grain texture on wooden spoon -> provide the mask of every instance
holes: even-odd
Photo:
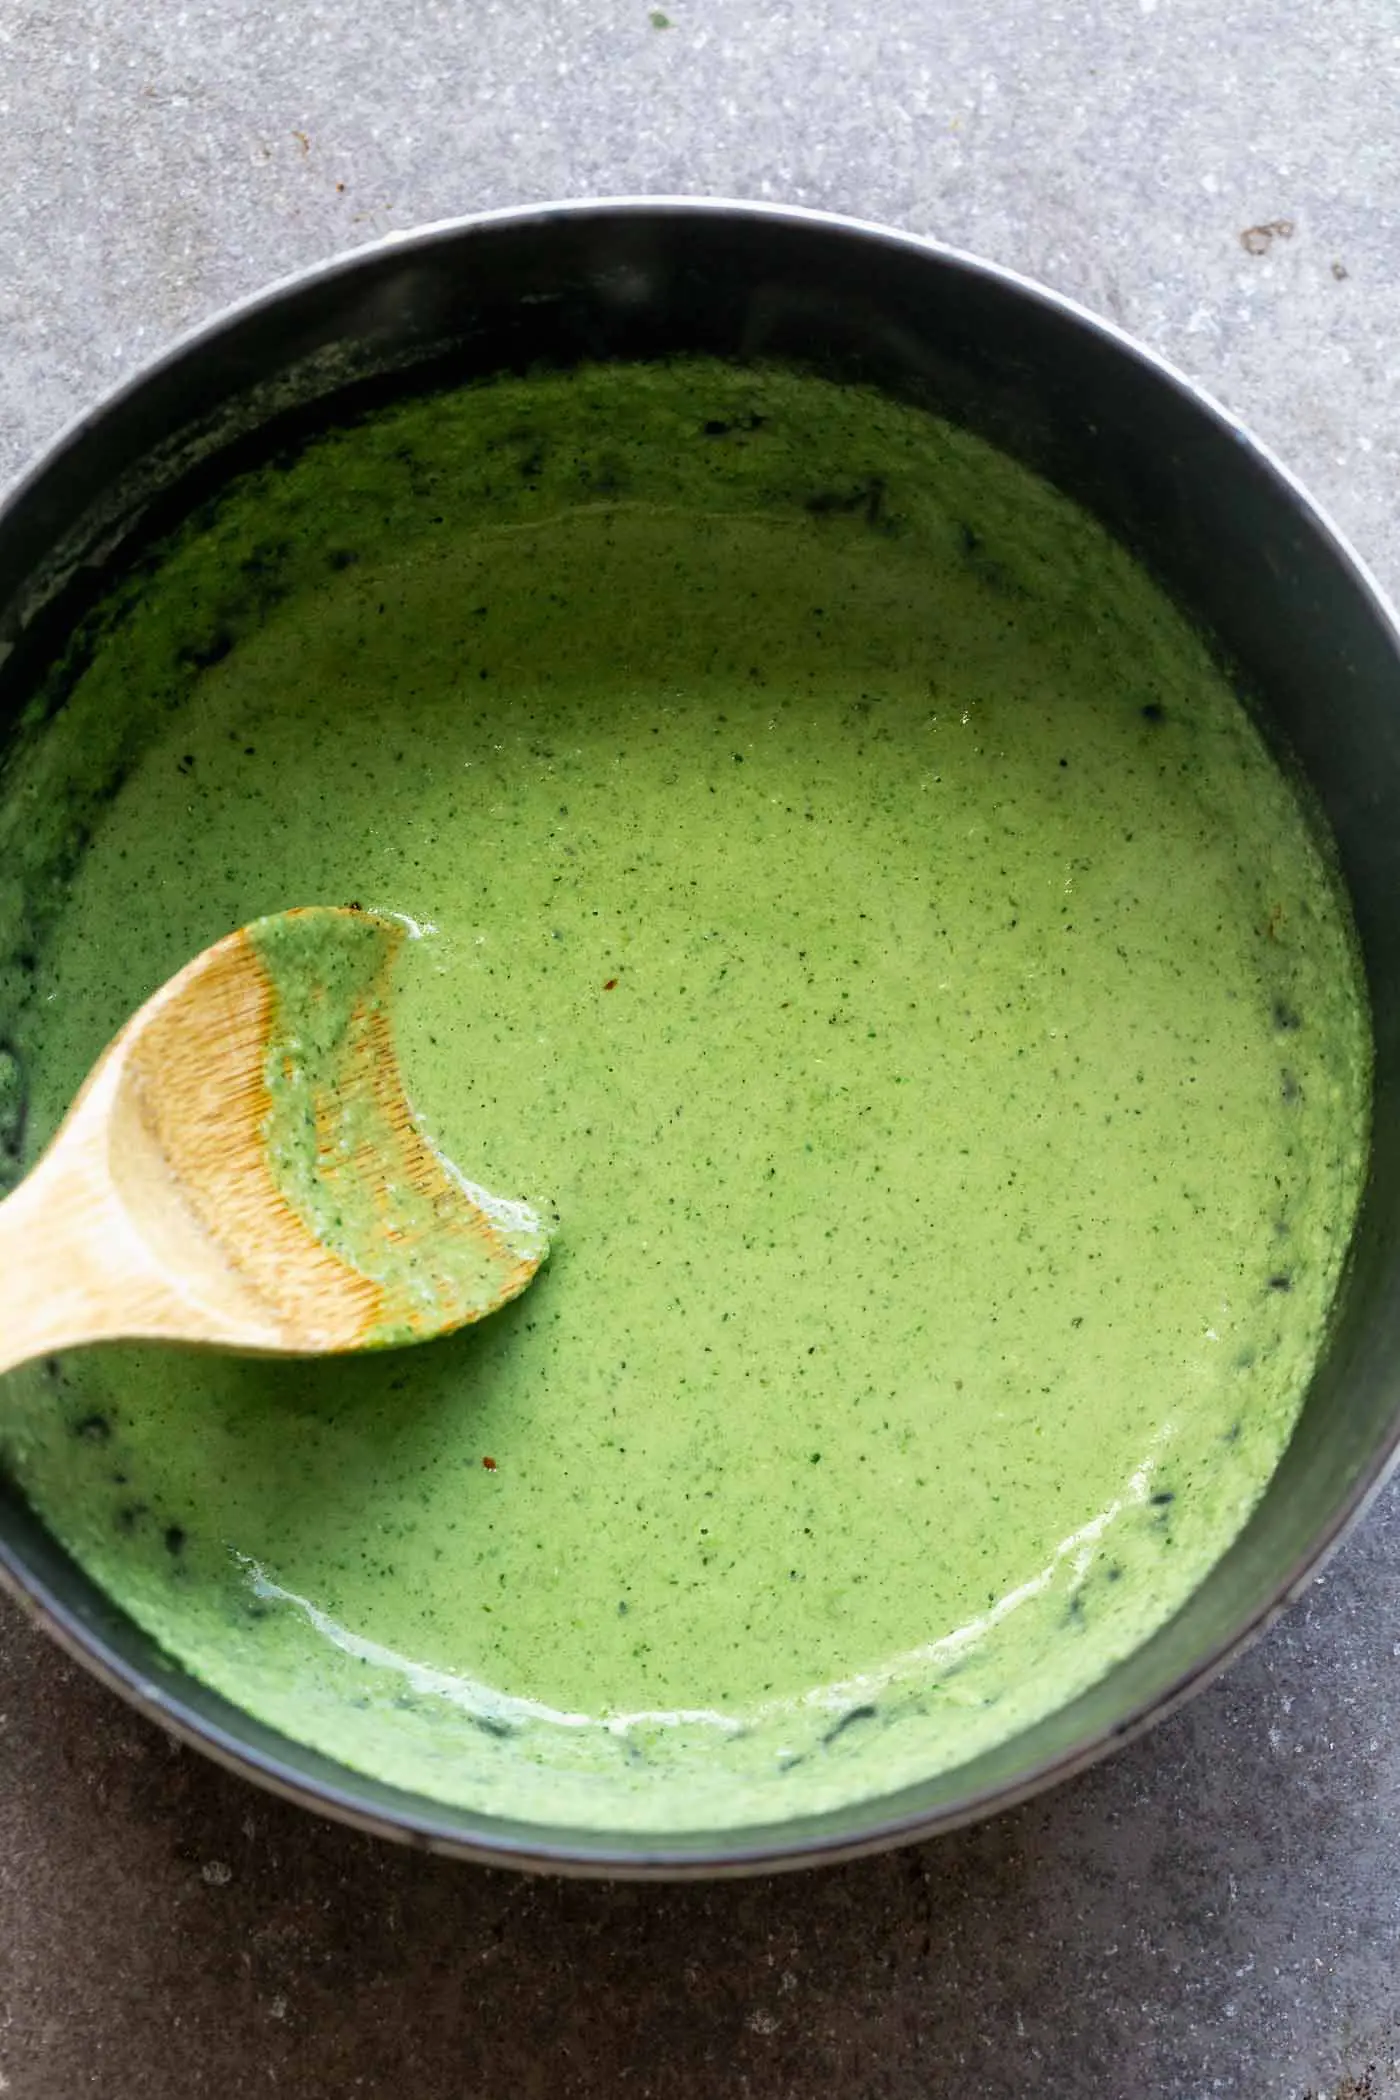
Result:
[[[547,1251],[547,1235],[532,1210],[472,1186],[436,1151],[415,1121],[403,1088],[390,1030],[387,977],[406,928],[392,917],[321,906],[262,919],[220,941],[177,974],[138,1011],[99,1060],[46,1153],[0,1209],[0,1369],[67,1346],[104,1339],[155,1337],[246,1351],[302,1355],[386,1346],[445,1333],[488,1314],[526,1287]]]

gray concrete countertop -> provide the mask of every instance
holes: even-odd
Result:
[[[1095,1773],[981,1830],[836,1871],[757,1883],[671,1890],[532,1881],[415,1858],[283,1808],[165,1741],[0,1608],[0,2092],[17,2100],[189,2100],[198,2095],[604,2096],[1008,2100],[1400,2097],[1400,1494],[1389,1492],[1283,1627],[1190,1709]],[[1202,380],[1295,467],[1394,591],[1400,581],[1400,18],[1388,0],[913,0],[901,10],[844,0],[539,0],[246,1],[9,0],[0,16],[0,479],[16,469],[74,413],[185,327],[272,277],[385,231],[478,207],[584,193],[705,192],[824,205],[935,234],[1035,275],[1118,320]]]

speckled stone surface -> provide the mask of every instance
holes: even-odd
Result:
[[[1207,2100],[1396,2100],[1400,2081],[1400,1502],[1392,1490],[1281,1629],[1190,1709],[1095,1773],[980,1831],[818,1876],[681,1890],[536,1882],[418,1859],[287,1810],[165,1742],[0,1607],[0,2092],[21,2100],[190,2100],[199,2095],[607,2096],[999,2100]],[[1395,590],[1400,579],[1400,22],[1389,0],[1087,0],[914,0],[899,11],[832,1],[667,0],[664,17],[640,0],[378,0],[371,6],[12,0],[0,14],[0,477],[13,472],[94,395],[222,303],[336,249],[455,211],[562,195],[684,190],[804,202],[888,220],[990,255],[1073,293],[1176,359],[1283,453]]]

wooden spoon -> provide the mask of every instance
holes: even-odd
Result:
[[[47,1152],[0,1209],[0,1369],[80,1343],[152,1336],[249,1352],[303,1355],[373,1348],[443,1334],[488,1314],[524,1289],[547,1252],[547,1236],[534,1212],[473,1187],[436,1151],[415,1122],[402,1085],[389,1027],[386,982],[406,924],[355,909],[313,908],[258,921],[220,941],[177,974],[138,1011],[97,1063]]]

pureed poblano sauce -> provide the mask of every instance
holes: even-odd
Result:
[[[1364,1172],[1369,1074],[1368,1018],[1343,895],[1311,823],[1201,643],[1142,572],[1078,509],[977,440],[875,394],[789,373],[687,361],[506,382],[407,403],[246,477],[149,557],[77,639],[7,772],[0,813],[3,1074],[32,1160],[105,1040],[164,977],[232,926],[297,903],[353,901],[410,916],[398,1027],[408,1085],[430,1130],[473,1179],[559,1219],[552,1260],[523,1299],[472,1332],[415,1351],[304,1365],[106,1347],[17,1373],[0,1394],[2,1453],[41,1513],[96,1579],[193,1672],[265,1720],[361,1769],[443,1800],[578,1829],[724,1828],[875,1795],[969,1757],[1078,1693],[1178,1607],[1239,1530],[1284,1449],[1326,1327]]]

